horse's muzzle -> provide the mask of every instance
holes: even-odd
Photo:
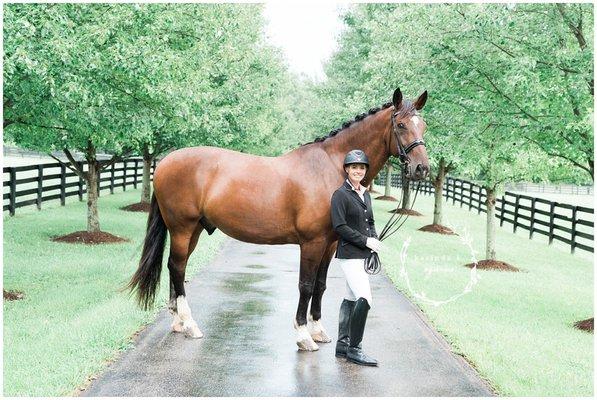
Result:
[[[413,166],[408,164],[408,168],[407,172],[406,177],[410,180],[416,181],[425,179],[428,176],[429,172],[429,167],[426,165],[421,164],[417,164],[413,172]]]

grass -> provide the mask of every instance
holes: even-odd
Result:
[[[511,226],[497,227],[497,258],[520,268],[523,272],[478,271],[479,282],[467,293],[462,292],[471,279],[472,271],[462,265],[473,261],[471,251],[461,239],[467,232],[472,241],[472,249],[477,260],[485,259],[485,215],[444,203],[444,225],[452,225],[461,236],[447,236],[417,231],[421,227],[433,222],[433,196],[419,195],[414,208],[426,216],[409,218],[400,231],[388,240],[388,248],[381,253],[381,259],[386,273],[400,290],[419,306],[439,332],[443,334],[456,352],[463,354],[502,396],[593,396],[593,335],[573,328],[572,323],[593,316],[593,254],[581,251],[571,256],[568,246],[555,244],[548,247],[546,237],[528,239],[528,232],[512,233]],[[390,216],[388,212],[396,204],[383,201],[373,201],[378,232]],[[400,252],[407,237],[411,238],[404,266],[400,260]],[[434,305],[422,297],[423,293],[429,299],[440,301],[452,298],[455,300],[439,305]],[[400,191],[393,188],[393,195],[398,198]]]
[[[99,203],[101,230],[130,239],[128,243],[91,246],[51,242],[50,237],[86,229],[86,203],[70,202],[63,208],[56,204],[44,205],[44,210],[19,209],[15,217],[4,217],[4,289],[24,291],[25,300],[4,302],[4,396],[61,396],[71,394],[91,376],[97,374],[121,351],[130,348],[132,335],[144,325],[152,321],[159,309],[165,305],[168,289],[167,272],[162,274],[162,282],[155,309],[142,312],[127,294],[118,291],[128,280],[136,268],[144,237],[147,214],[121,211],[119,207],[139,201],[140,190],[101,196]],[[211,236],[203,235],[188,264],[187,276],[191,276],[214,256],[224,236],[219,230]]]

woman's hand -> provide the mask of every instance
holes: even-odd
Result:
[[[370,249],[375,252],[377,252],[381,251],[384,247],[382,243],[382,242],[375,238],[372,237],[368,237],[366,241],[366,246]]]

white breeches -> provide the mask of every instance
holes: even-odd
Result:
[[[372,307],[372,298],[369,280],[369,274],[366,273],[364,269],[364,259],[338,259],[341,268],[346,278],[346,291],[345,298],[348,300],[355,301],[361,297],[365,298],[368,302],[370,307]]]

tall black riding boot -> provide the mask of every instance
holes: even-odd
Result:
[[[356,302],[350,318],[349,339],[349,346],[347,352],[347,360],[357,364],[371,366],[377,366],[377,360],[374,359],[366,355],[362,350],[360,346],[364,331],[368,312],[370,308],[367,300],[361,297]]]
[[[349,344],[349,329],[350,317],[354,307],[355,301],[344,299],[341,305],[339,315],[339,321],[338,338],[336,346],[336,357],[346,357],[347,351]]]

